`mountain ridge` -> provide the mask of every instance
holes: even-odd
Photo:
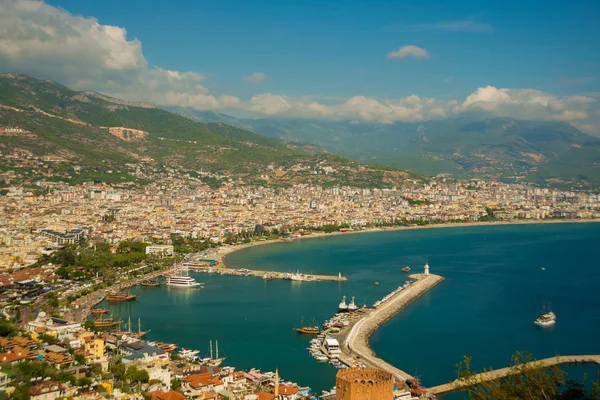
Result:
[[[77,92],[55,82],[40,80],[25,74],[0,74],[0,127],[19,126],[29,133],[21,135],[0,131],[0,152],[27,151],[39,157],[62,158],[65,162],[81,164],[86,169],[93,170],[96,176],[106,170],[121,169],[130,162],[142,162],[157,166],[171,166],[191,171],[202,170],[223,175],[233,174],[250,182],[256,181],[278,183],[319,182],[324,184],[351,183],[365,186],[371,178],[374,185],[394,185],[413,175],[405,171],[383,172],[380,168],[370,167],[363,178],[357,172],[364,168],[357,163],[332,154],[316,151],[308,146],[297,145],[289,146],[282,140],[258,134],[219,122],[207,124],[199,123],[156,107],[116,99],[89,91]],[[63,176],[70,176],[63,167],[52,165],[53,170],[60,171]],[[306,167],[293,169],[294,164]],[[329,174],[322,171],[334,171]]]
[[[232,116],[226,116],[228,123],[269,136],[285,140],[310,142],[331,152],[364,163],[383,164],[427,174],[449,173],[458,177],[470,178],[474,177],[503,178],[522,176],[540,183],[593,186],[600,184],[600,139],[585,133],[563,121],[535,121],[504,117],[487,117],[466,116],[441,120],[417,122],[399,122],[388,124],[374,122],[317,120],[294,118],[265,118],[232,120]],[[209,121],[224,118],[223,114],[199,111],[195,113],[198,119]],[[187,109],[186,113],[191,116],[194,111]],[[178,112],[177,108],[170,107],[171,111]]]

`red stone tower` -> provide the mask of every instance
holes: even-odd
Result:
[[[391,373],[379,369],[363,368],[352,368],[350,369],[341,370],[337,373],[336,380],[336,400],[393,400],[393,395],[394,379]]]

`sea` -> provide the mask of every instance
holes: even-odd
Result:
[[[600,354],[600,223],[560,223],[548,224],[471,226],[391,231],[314,238],[250,247],[226,256],[229,267],[336,275],[340,273],[349,279],[345,282],[299,282],[210,274],[190,274],[205,285],[203,289],[136,287],[133,292],[141,294],[136,301],[110,305],[113,315],[126,319],[130,317],[135,328],[139,317],[143,330],[151,329],[147,339],[176,343],[180,346],[200,350],[203,357],[209,354],[209,341],[218,342],[220,356],[227,357],[225,363],[242,370],[257,368],[267,372],[278,369],[282,378],[310,387],[317,394],[334,386],[336,371],[331,365],[315,361],[307,350],[310,338],[294,331],[301,323],[322,322],[334,315],[343,295],[349,301],[353,296],[357,305],[371,305],[410,278],[400,269],[409,265],[412,272],[421,272],[427,260],[433,274],[444,276],[445,280],[412,303],[375,332],[369,342],[378,356],[420,379],[427,387],[447,383],[457,377],[457,364],[467,355],[474,369],[507,367],[516,351],[529,352],[537,359],[561,355]],[[557,316],[556,326],[549,328],[540,328],[532,324],[543,308],[551,308]],[[569,375],[580,378],[585,374],[596,376],[598,367],[567,367]]]

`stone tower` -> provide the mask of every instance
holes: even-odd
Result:
[[[337,373],[336,380],[336,400],[393,400],[394,379],[391,373],[379,369],[363,368],[352,368],[341,370]]]

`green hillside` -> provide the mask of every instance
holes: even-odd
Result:
[[[457,177],[479,177],[498,178],[524,176],[535,182],[566,186],[576,185],[597,186],[600,182],[600,139],[586,134],[565,122],[555,121],[528,121],[509,118],[497,118],[469,117],[414,123],[400,123],[388,124],[354,121],[331,121],[285,118],[236,119],[222,114],[206,112],[197,112],[187,109],[177,111],[204,121],[222,121],[272,137],[289,141],[310,142],[327,150],[363,163],[383,164],[431,175],[442,173],[449,173]]]
[[[310,145],[296,143],[289,145],[277,138],[271,138],[223,123],[201,123],[147,104],[129,102],[111,98],[94,92],[77,92],[56,83],[18,74],[0,74],[0,127],[21,127],[32,133],[18,134],[0,134],[0,153],[28,151],[37,157],[54,158],[59,157],[62,161],[28,172],[31,177],[51,176],[57,179],[85,180],[91,178],[109,181],[130,179],[131,164],[141,163],[162,168],[168,166],[188,171],[202,170],[225,175],[233,174],[243,177],[247,182],[262,181],[273,184],[306,182],[384,186],[396,185],[411,174],[396,170],[383,173],[376,168],[365,168],[354,162],[325,152]],[[336,173],[325,173],[324,166],[334,168]],[[77,165],[78,173],[70,173],[73,164]],[[109,127],[125,129],[127,135],[120,129],[109,132]]]

